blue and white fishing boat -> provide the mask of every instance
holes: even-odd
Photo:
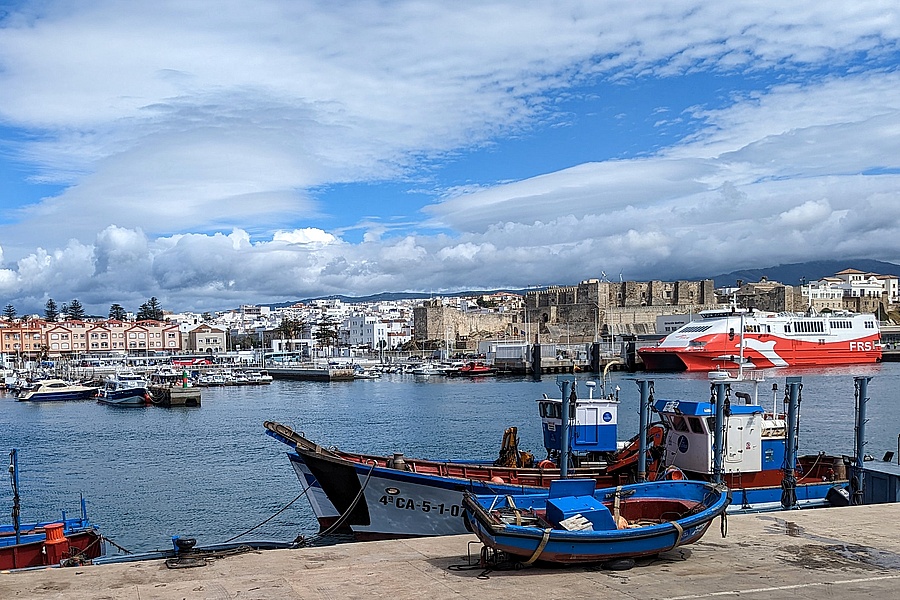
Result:
[[[463,500],[467,522],[482,543],[527,565],[538,561],[559,564],[593,563],[653,555],[699,541],[715,518],[724,514],[731,498],[725,486],[691,480],[649,482],[595,490],[595,480],[564,479],[552,482],[548,490],[539,493],[482,495],[466,493]]]
[[[95,396],[97,392],[97,388],[69,382],[59,379],[45,379],[34,382],[28,387],[21,390],[17,396],[17,401],[60,401],[83,400],[89,399]]]
[[[801,398],[801,378],[787,377],[782,404],[774,386],[771,406],[764,408],[758,397],[758,386],[763,380],[761,372],[740,370],[735,372],[715,371],[709,374],[712,390],[710,399],[694,400],[653,399],[653,408],[668,426],[663,463],[669,468],[679,470],[686,478],[724,482],[732,491],[734,501],[728,512],[760,512],[785,509],[825,507],[843,503],[839,491],[847,486],[847,458],[822,453],[798,456],[799,409]],[[723,448],[718,463],[715,451],[717,447]]]
[[[106,379],[103,386],[98,391],[98,402],[102,404],[124,407],[139,407],[151,404],[152,400],[148,388],[148,381],[142,376],[131,371],[119,371],[112,377]]]
[[[642,430],[646,432],[643,447],[639,435],[626,442],[617,442],[617,397],[607,396],[569,399],[568,436],[563,436],[563,398],[538,399],[547,459],[527,461],[514,443],[500,453],[515,460],[428,460],[401,455],[379,456],[323,447],[283,424],[266,422],[266,433],[291,447],[288,457],[323,531],[342,531],[362,540],[466,533],[460,516],[463,490],[477,495],[538,493],[558,478],[592,478],[600,488],[649,480],[684,479],[723,483],[732,490],[734,500],[727,512],[753,512],[847,504],[843,491],[848,485],[845,458],[823,453],[797,456],[798,407],[782,413],[777,405],[768,411],[749,395],[736,389],[739,381],[754,383],[755,374],[745,372],[739,377],[717,372],[711,378],[716,398],[678,400],[654,398],[652,382],[641,381]],[[786,391],[799,407],[799,382],[792,381]],[[650,423],[651,406],[663,422]],[[565,474],[561,468],[563,456],[567,457]],[[716,461],[715,447],[723,449]]]

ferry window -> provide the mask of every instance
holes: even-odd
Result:
[[[692,432],[700,434],[705,433],[702,423],[700,419],[695,417],[687,418]]]
[[[676,431],[683,432],[689,431],[684,417],[679,415],[674,416],[672,421],[673,427]]]

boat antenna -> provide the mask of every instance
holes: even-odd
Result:
[[[772,389],[773,395],[773,408],[772,412],[773,418],[777,418],[778,413],[777,410],[777,402],[778,398],[777,394],[778,390],[778,386],[777,383],[773,383]]]

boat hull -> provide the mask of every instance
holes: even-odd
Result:
[[[111,391],[101,389],[98,396],[98,403],[114,406],[127,407],[141,407],[151,404],[152,402],[149,392],[146,388],[133,388],[127,389]]]
[[[14,530],[9,526],[0,527],[0,570],[31,568],[45,566],[59,566],[58,562],[50,562],[56,553],[48,550],[44,527],[51,523],[24,525],[20,528],[20,543],[16,545]],[[104,552],[104,547],[100,533],[92,526],[88,524],[84,525],[69,521],[64,530],[65,540],[59,553],[63,559],[73,558],[79,562],[101,556]]]
[[[41,402],[50,402],[73,401],[87,400],[92,398],[96,395],[96,390],[87,390],[83,391],[63,392],[56,392],[32,394],[28,394],[16,399],[20,401]]]
[[[351,534],[359,541],[459,534],[468,533],[462,515],[462,496],[465,491],[481,494],[503,493],[516,494],[545,489],[554,480],[559,478],[559,469],[516,469],[493,466],[489,463],[435,463],[428,461],[409,461],[418,466],[442,466],[459,472],[459,476],[447,476],[430,473],[419,473],[373,464],[376,459],[357,455],[360,460],[356,461],[298,448],[295,453],[288,453],[289,460],[302,485],[322,531]],[[614,485],[625,479],[590,469],[571,470],[572,475],[591,476],[602,485]],[[510,483],[517,473],[520,483]]]

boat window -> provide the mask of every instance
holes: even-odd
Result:
[[[715,433],[715,418],[716,417],[712,416],[711,417],[707,417],[707,423],[708,431],[711,432]]]
[[[686,421],[684,417],[680,415],[677,415],[672,418],[672,423],[673,427],[676,431],[683,432],[688,432],[688,427]]]
[[[561,418],[561,408],[559,404],[546,402],[548,403],[541,403],[541,407],[540,411],[542,417],[547,418]]]
[[[703,425],[700,419],[696,417],[689,417],[688,420],[692,433],[700,433],[698,434],[706,433],[704,430]]]
[[[681,328],[680,333],[686,333],[703,332],[709,330],[713,325],[691,325],[689,326],[685,326]]]

